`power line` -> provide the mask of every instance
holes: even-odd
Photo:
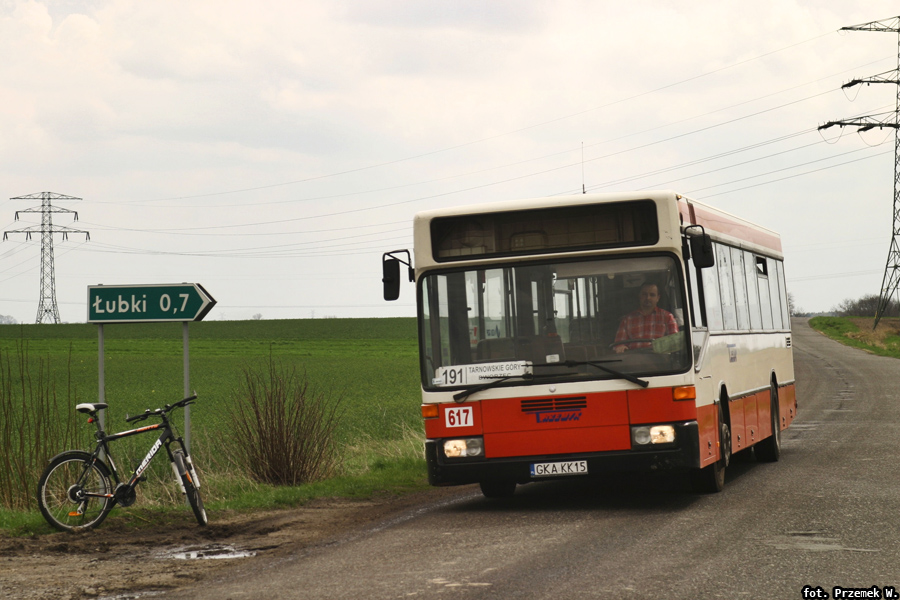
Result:
[[[408,226],[369,233],[328,238],[319,240],[264,246],[259,246],[223,251],[191,252],[163,251],[95,243],[89,251],[143,254],[160,254],[190,256],[243,257],[264,256],[266,252],[283,251],[291,248],[316,254],[334,249],[338,246],[351,246],[355,243],[346,241],[408,230]],[[815,130],[809,129],[703,158],[654,171],[647,174],[661,173],[731,155],[789,139]],[[762,173],[738,179],[734,179],[703,188],[692,190],[693,193],[765,176],[835,158],[829,157]],[[722,171],[802,149],[823,142],[820,140],[814,143],[805,145],[690,176],[691,177]],[[817,169],[757,185],[763,185],[821,171],[829,168],[841,166],[859,161],[847,161],[821,169]],[[383,242],[401,239],[396,237],[363,240],[359,243]],[[837,156],[844,156],[865,150],[859,149],[846,152]],[[677,179],[647,187],[657,187],[678,181]],[[328,231],[334,231],[359,228],[337,228]],[[638,179],[647,175],[637,175],[631,179]],[[882,153],[869,156],[864,159],[882,155]],[[294,256],[299,254],[289,253],[283,255]],[[242,235],[240,234],[217,234],[221,235]],[[333,242],[348,242],[339,244]],[[739,190],[732,190],[727,193]]]
[[[101,253],[188,256],[215,258],[262,258],[285,257],[341,256],[362,254],[374,250],[378,250],[381,246],[357,246],[355,241],[339,244],[328,244],[306,248],[297,248],[303,245],[320,243],[324,241],[340,241],[358,236],[348,236],[344,238],[334,238],[330,240],[248,248],[224,251],[188,252],[153,250],[114,245],[93,243],[92,247],[83,251]],[[820,168],[814,169],[764,182],[713,194],[705,194],[706,199],[735,192],[771,184],[882,156],[890,152],[882,152]],[[766,172],[697,189],[686,191],[690,194],[745,181],[833,159],[830,157]],[[362,244],[394,242],[405,242],[409,236],[361,241]],[[846,152],[837,156],[844,156],[865,150],[861,149]],[[284,251],[293,247],[295,251]],[[375,234],[366,234],[362,237]]]
[[[305,221],[336,216],[343,216],[419,202],[487,188],[579,166],[582,164],[580,160],[562,165],[473,186],[387,203],[314,215],[238,224],[161,229],[154,230],[161,233],[190,232],[232,229]],[[833,92],[829,91],[815,94],[796,100],[683,133],[588,159],[584,162],[595,162],[668,142],[677,140],[765,114],[785,107],[794,105]],[[587,188],[594,189],[594,185]],[[135,231],[141,230],[129,229]]]
[[[833,168],[859,162],[891,153],[889,151],[875,154],[825,167],[783,177],[769,181],[730,190],[713,194],[705,194],[703,199],[707,199],[732,193],[746,190],[800,177],[807,175],[824,171]],[[694,193],[698,190],[692,190],[685,193],[690,194]],[[727,183],[721,185],[729,185]]]
[[[723,186],[746,181],[807,166],[814,164],[832,160],[837,156],[844,156],[868,150],[868,148],[858,148],[839,155],[816,159],[803,163],[793,165],[786,167],[733,180],[729,182],[720,184],[716,184],[702,188],[694,189],[692,193],[696,193]],[[855,160],[839,163],[840,165],[847,164],[880,155],[878,153]]]
[[[796,277],[787,277],[787,280],[791,282],[798,282],[819,280],[850,277],[865,276],[880,273],[880,270],[870,270],[866,271],[858,271],[810,276]]]

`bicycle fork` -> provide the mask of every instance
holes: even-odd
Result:
[[[182,454],[187,472],[186,474],[189,480],[197,490],[200,488],[200,482],[195,470],[190,456]],[[175,460],[171,460],[171,466],[176,480],[183,494],[187,495],[187,491],[182,480],[182,475],[179,471]]]

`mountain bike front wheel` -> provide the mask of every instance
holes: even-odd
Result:
[[[204,526],[208,524],[208,520],[201,496],[197,485],[195,485],[195,475],[193,470],[189,465],[184,455],[181,450],[175,450],[172,454],[174,463],[188,502],[199,525]]]
[[[59,530],[72,532],[88,530],[97,526],[104,520],[114,505],[110,496],[113,491],[107,466],[86,452],[72,451],[59,455],[52,460],[38,482],[37,498],[40,511],[49,524]]]

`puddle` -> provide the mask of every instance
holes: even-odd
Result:
[[[163,595],[166,592],[160,591],[145,591],[143,592],[130,592],[115,596],[107,596],[101,597],[97,600],[135,600],[146,597]]]
[[[233,546],[221,544],[211,544],[202,546],[190,546],[174,548],[157,553],[154,557],[161,559],[198,560],[223,559],[231,559],[252,557],[256,555],[255,551],[244,550]]]
[[[841,543],[840,539],[829,536],[824,531],[797,531],[789,532],[784,536],[778,536],[766,542],[780,550],[800,550],[810,552],[878,552],[878,549],[846,547]]]
[[[818,429],[821,423],[817,421],[804,422],[800,422],[794,421],[786,431],[789,432],[794,431],[799,432],[812,431]]]

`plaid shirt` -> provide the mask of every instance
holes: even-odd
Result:
[[[653,312],[645,316],[638,309],[623,317],[615,338],[615,343],[629,339],[655,339],[678,332],[678,326],[673,314],[656,306]],[[626,344],[629,349],[651,347],[650,342]]]

